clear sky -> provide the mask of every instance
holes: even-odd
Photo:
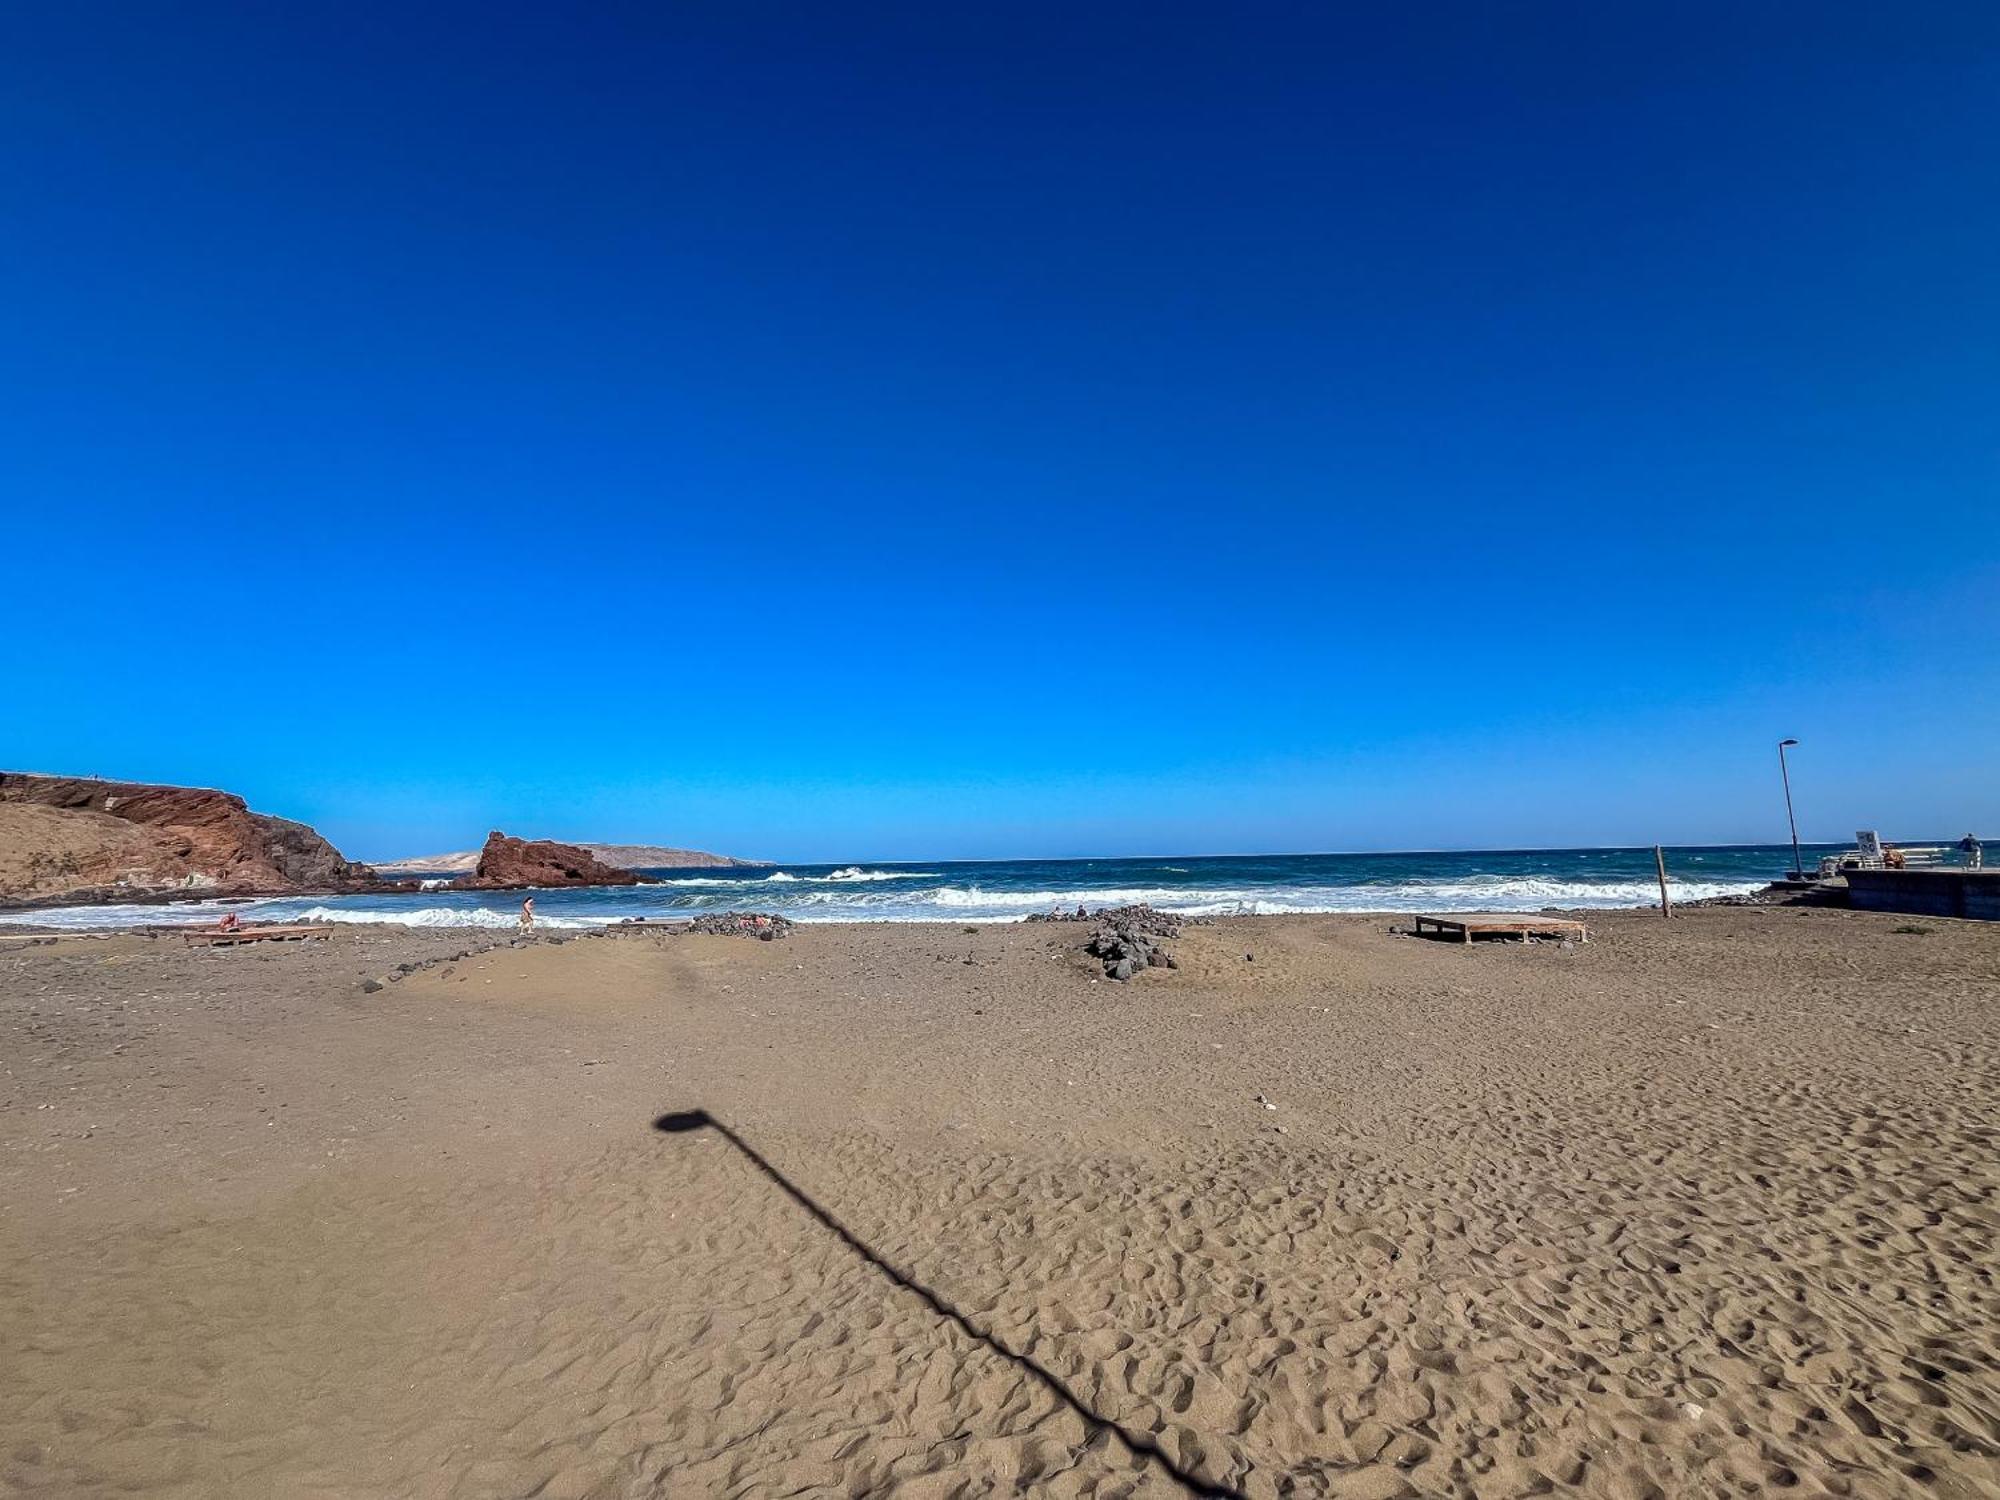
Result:
[[[1806,836],[2000,834],[2000,6],[1648,5],[389,5],[21,4],[0,25],[0,766],[227,786],[367,857],[470,847],[490,828],[825,859],[1780,840],[1774,743],[1789,734]]]

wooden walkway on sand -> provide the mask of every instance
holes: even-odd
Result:
[[[1456,913],[1452,914],[1422,914],[1415,918],[1415,934],[1425,936],[1427,928],[1438,936],[1454,936],[1468,945],[1477,936],[1518,937],[1524,942],[1531,936],[1548,936],[1572,938],[1581,943],[1588,943],[1588,929],[1583,921],[1566,918],[1525,914]]]
[[[183,932],[184,942],[190,946],[228,946],[266,941],[303,941],[328,939],[334,930],[329,925],[293,925],[289,926],[247,926],[225,931],[211,929]]]

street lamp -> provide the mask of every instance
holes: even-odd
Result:
[[[1785,752],[1787,748],[1797,746],[1800,742],[1795,738],[1786,738],[1779,741],[1778,749],[1794,857],[1793,880],[1803,879],[1802,863],[1799,848],[1799,842],[1789,783],[1788,769]]]

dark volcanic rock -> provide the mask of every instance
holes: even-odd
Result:
[[[1144,903],[1122,907],[1100,908],[1093,912],[1080,907],[1073,912],[1063,910],[1029,915],[1025,920],[1030,923],[1114,923],[1157,936],[1176,936],[1183,927],[1207,925],[1209,919],[1202,917],[1185,917],[1169,912],[1163,912]]]
[[[1757,891],[1675,902],[1676,908],[1753,906],[1847,906],[1848,892],[1845,880],[1835,879],[1801,887],[1785,881],[1775,882]]]
[[[493,830],[481,852],[476,871],[451,883],[458,889],[514,889],[534,887],[595,886],[620,886],[657,883],[654,879],[606,864],[583,847],[546,840],[524,840]]]
[[[689,932],[752,937],[767,941],[788,937],[794,924],[790,919],[774,914],[726,912],[705,914],[691,919],[685,930]]]
[[[1150,967],[1177,967],[1176,962],[1158,942],[1156,937],[1127,927],[1108,925],[1097,928],[1086,946],[1086,951],[1103,960],[1106,977],[1121,981],[1129,980],[1138,972]]]
[[[1030,916],[1029,921],[1068,923],[1088,921],[1098,924],[1086,946],[1087,952],[1103,961],[1105,976],[1123,982],[1149,967],[1177,967],[1177,963],[1161,944],[1160,939],[1178,936],[1183,925],[1198,924],[1202,919],[1186,919],[1143,905],[1103,909],[1087,915],[1080,907],[1075,914],[1060,912]]]

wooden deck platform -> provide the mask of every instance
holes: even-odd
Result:
[[[244,926],[231,931],[219,931],[211,929],[183,932],[184,942],[190,946],[227,946],[266,941],[303,941],[328,939],[334,928],[324,925],[274,926]]]
[[[1551,916],[1499,913],[1455,913],[1451,914],[1420,914],[1415,919],[1415,933],[1424,936],[1427,928],[1439,936],[1455,936],[1463,943],[1471,943],[1476,936],[1517,937],[1524,941],[1531,936],[1549,936],[1573,938],[1582,943],[1589,942],[1587,925],[1581,920]]]

